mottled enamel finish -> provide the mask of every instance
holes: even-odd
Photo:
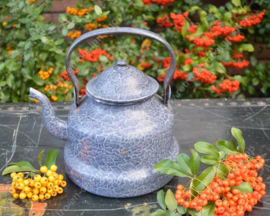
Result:
[[[171,180],[172,176],[165,175],[157,173],[153,168],[154,165],[164,159],[168,158],[175,161],[179,151],[178,143],[173,137],[172,133],[173,121],[173,115],[170,109],[163,105],[161,100],[157,95],[150,99],[141,103],[135,105],[121,106],[112,106],[98,103],[90,98],[86,98],[80,106],[79,111],[72,107],[69,115],[68,122],[74,123],[68,128],[69,137],[69,141],[66,145],[64,155],[67,173],[74,182],[85,190],[92,193],[108,197],[132,197],[142,195],[158,189]]]
[[[155,164],[167,158],[175,161],[179,151],[179,147],[173,135],[173,124],[174,116],[169,103],[170,93],[169,84],[176,69],[176,59],[173,51],[168,42],[158,35],[149,31],[140,29],[122,27],[124,28],[114,28],[100,29],[89,32],[76,39],[68,51],[66,59],[66,66],[69,77],[74,86],[74,103],[70,111],[67,123],[57,118],[47,98],[41,93],[31,88],[29,96],[40,101],[42,106],[45,125],[49,132],[54,136],[61,139],[68,140],[64,152],[64,158],[68,175],[81,188],[92,193],[108,197],[132,197],[142,195],[159,189],[172,179],[172,176],[157,173],[153,168]],[[117,65],[107,69],[96,78],[89,81],[86,88],[87,96],[79,100],[79,82],[73,72],[70,62],[71,54],[75,47],[85,40],[101,35],[111,35],[113,34],[126,34],[146,36],[162,43],[170,53],[171,59],[171,64],[164,81],[163,92],[163,99],[156,94],[160,85],[155,80],[136,68],[127,64],[125,60],[118,60]]]

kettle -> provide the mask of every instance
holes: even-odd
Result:
[[[29,96],[40,101],[42,108],[45,126],[54,137],[67,141],[64,150],[64,160],[67,174],[74,183],[86,191],[95,194],[107,197],[119,198],[140,196],[157,190],[169,182],[174,177],[158,173],[153,167],[157,163],[167,158],[175,161],[179,151],[179,146],[173,135],[174,114],[169,103],[170,95],[170,88],[169,84],[174,74],[176,66],[175,54],[167,41],[157,34],[143,29],[124,27],[98,29],[84,34],[74,41],[67,52],[66,61],[66,67],[68,75],[74,87],[74,102],[69,112],[67,122],[57,118],[51,104],[45,95],[31,87]],[[86,40],[105,35],[121,35],[123,34],[145,36],[155,40],[163,44],[169,52],[171,57],[171,64],[164,81],[162,98],[156,94],[160,85],[156,80],[146,75],[137,68],[127,64],[125,60],[119,59],[115,66],[106,69],[98,76],[90,80],[86,86],[86,95],[79,99],[79,83],[72,69],[70,62],[71,55],[76,46]]]

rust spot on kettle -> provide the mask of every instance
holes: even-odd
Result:
[[[121,151],[120,154],[123,155],[127,153],[127,151]]]

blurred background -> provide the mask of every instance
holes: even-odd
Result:
[[[266,0],[203,0],[104,0],[100,1],[80,0],[47,0],[41,1],[27,0],[0,1],[0,102],[23,102],[34,101],[28,97],[28,87],[33,87],[47,95],[51,101],[73,101],[73,87],[65,70],[65,56],[71,43],[82,34],[96,29],[121,26],[141,28],[156,32],[166,39],[174,49],[177,59],[177,68],[171,84],[172,90],[172,98],[179,99],[269,97],[270,91],[269,60],[270,36],[270,2]],[[146,38],[124,35],[100,37],[81,45],[72,53],[72,67],[80,82],[80,93],[82,97],[85,93],[85,84],[105,69],[114,65],[118,59],[126,59],[129,64],[139,68],[146,74],[157,79],[160,84],[160,94],[162,87],[163,81],[170,65],[169,52],[160,44]]]

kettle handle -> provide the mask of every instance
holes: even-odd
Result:
[[[167,105],[170,98],[170,87],[169,85],[175,72],[176,66],[176,58],[173,50],[169,43],[165,39],[159,35],[150,31],[142,29],[137,28],[125,27],[114,27],[110,28],[104,28],[91,31],[84,34],[75,40],[71,45],[67,53],[66,60],[65,65],[66,63],[66,69],[69,77],[74,87],[74,101],[77,108],[81,102],[79,99],[79,84],[78,80],[73,71],[70,63],[70,59],[72,52],[76,47],[78,45],[82,42],[88,39],[95,38],[99,36],[110,35],[120,35],[125,34],[132,35],[145,36],[155,40],[161,43],[166,47],[170,54],[171,58],[171,62],[169,70],[164,80],[163,93],[162,95],[163,99],[163,103]]]

